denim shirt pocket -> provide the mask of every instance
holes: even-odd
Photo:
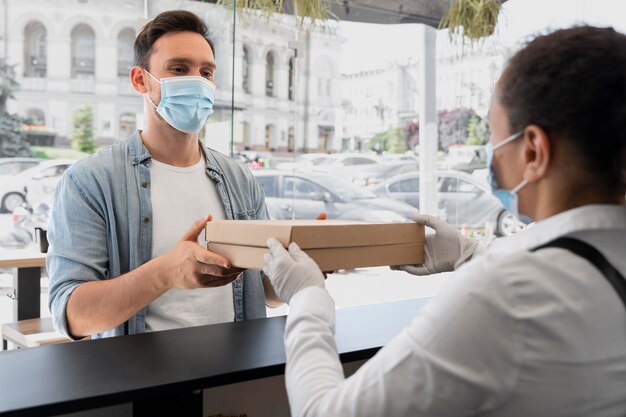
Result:
[[[236,219],[239,220],[255,220],[257,216],[256,215],[256,211],[253,209],[247,209],[249,210],[244,210],[236,212]]]

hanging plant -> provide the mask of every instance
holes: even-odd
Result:
[[[465,36],[473,42],[492,35],[496,26],[501,5],[501,1],[497,0],[456,0],[443,17],[439,24],[439,28],[449,28],[449,33],[451,38]]]
[[[320,26],[325,27],[329,19],[338,19],[331,11],[331,0],[293,0],[293,14],[297,17],[300,28]],[[216,3],[227,6],[232,7],[234,2],[241,18],[245,17],[240,13],[245,10],[252,10],[257,11],[268,20],[276,13],[286,13],[283,0],[218,0]]]

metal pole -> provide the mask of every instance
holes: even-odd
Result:
[[[438,136],[438,125],[436,105],[436,30],[424,24],[419,24],[419,33],[420,56],[419,60],[418,89],[421,93],[419,99],[419,148],[420,212],[424,214],[437,215],[437,178],[436,174],[437,164]]]
[[[231,123],[230,152],[230,156],[233,157],[234,139],[234,121],[235,113],[234,115],[235,104],[235,70],[236,48],[236,0],[233,0],[233,20],[232,43],[232,60],[231,83]]]

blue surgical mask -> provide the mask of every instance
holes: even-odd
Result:
[[[505,208],[507,210],[523,223],[528,224],[532,222],[531,218],[519,213],[518,191],[528,184],[528,181],[524,179],[523,181],[511,190],[508,190],[499,188],[492,165],[494,151],[499,148],[517,139],[523,135],[523,130],[508,137],[494,146],[490,142],[486,145],[488,176],[488,180],[492,193],[502,204]]]
[[[158,107],[153,103],[149,96],[145,94],[151,104],[155,107],[158,114],[172,127],[182,132],[189,133],[197,132],[202,128],[213,111],[213,105],[216,88],[214,84],[205,78],[198,76],[186,76],[164,77],[159,80],[145,70],[154,79],[160,82],[161,92],[161,97]]]

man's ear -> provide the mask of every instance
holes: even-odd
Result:
[[[524,172],[524,178],[531,183],[545,177],[552,160],[552,146],[550,138],[544,129],[536,125],[528,125],[524,131],[524,148],[523,155],[525,167]]]
[[[133,66],[130,71],[129,77],[132,85],[135,90],[136,91],[141,94],[144,94],[148,92],[147,85],[144,73],[142,68],[138,66]]]

